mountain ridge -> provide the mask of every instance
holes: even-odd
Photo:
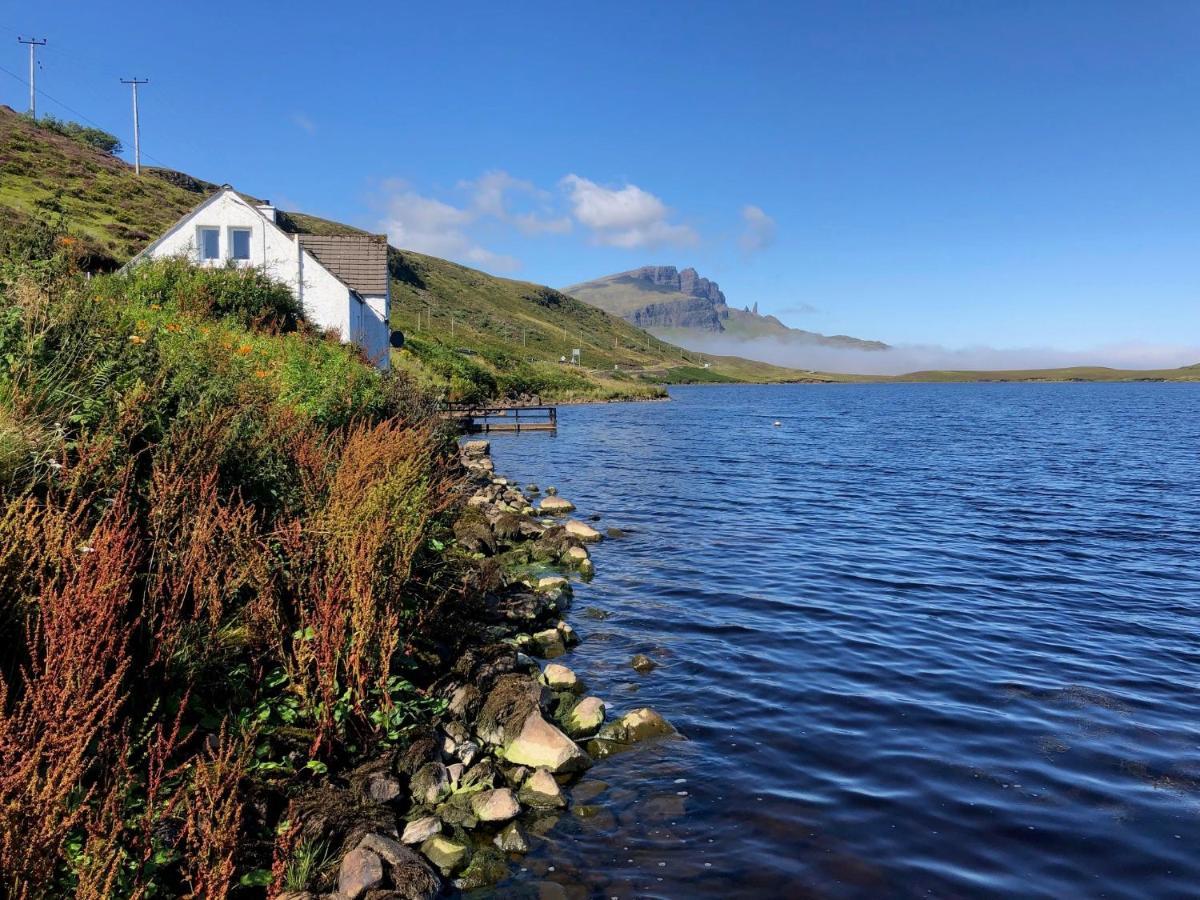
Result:
[[[566,287],[562,291],[663,337],[668,333],[675,340],[685,340],[690,332],[698,338],[701,333],[724,334],[742,339],[765,337],[824,346],[866,351],[887,350],[887,343],[844,335],[828,335],[788,326],[775,316],[758,314],[757,303],[739,308],[729,303],[718,283],[702,276],[692,266],[680,270],[674,265],[651,265],[621,272]]]

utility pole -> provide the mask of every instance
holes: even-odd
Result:
[[[522,341],[523,347],[527,347],[527,328],[523,327],[522,330]]]
[[[26,39],[18,37],[18,43],[29,45],[29,88],[30,92],[29,109],[30,116],[36,120],[37,116],[36,111],[36,48],[47,44],[47,39]]]
[[[140,133],[138,107],[138,85],[148,83],[150,79],[139,79],[135,77],[131,79],[120,79],[121,83],[132,85],[132,94],[134,137],[135,174],[140,175]]]

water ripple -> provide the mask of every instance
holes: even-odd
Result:
[[[576,618],[584,642],[567,661],[619,711],[648,703],[667,714],[687,737],[605,759],[587,775],[606,783],[593,818],[562,817],[500,894],[537,897],[550,880],[568,897],[770,897],[1195,896],[1200,876],[1200,471],[1200,385],[895,385],[680,389],[674,403],[561,409],[559,434],[494,440],[498,467],[521,481],[556,484],[587,513],[630,533],[596,548],[597,579],[577,591],[579,606],[598,605],[611,615],[604,623]],[[627,666],[635,651],[654,655],[661,667],[644,677]]]

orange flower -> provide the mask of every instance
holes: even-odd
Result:
[[[145,339],[138,335],[134,334],[129,337],[129,342],[138,345],[145,343]]]
[[[162,308],[160,304],[155,303],[150,305],[150,309],[153,310],[161,310],[161,307]]]
[[[251,345],[244,344],[239,347],[237,351],[239,355],[245,356],[252,352],[253,349]]]
[[[270,375],[270,371],[259,369],[254,372],[256,377],[262,379],[267,377]]]
[[[165,326],[168,331],[173,333],[181,331],[181,326],[177,323],[171,322]]]

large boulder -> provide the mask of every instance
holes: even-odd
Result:
[[[349,853],[343,858],[338,877],[338,893],[349,900],[359,900],[367,891],[382,885],[384,876],[382,861],[378,855],[360,846]]]
[[[482,707],[476,721],[476,734],[485,742],[496,745],[506,744],[517,736],[531,714],[538,713],[546,699],[544,687],[527,675],[515,673],[504,675],[497,679]]]
[[[490,556],[496,552],[497,546],[495,537],[485,518],[476,509],[468,508],[454,524],[453,529],[457,542],[466,550],[473,553],[479,553]]]
[[[561,731],[544,720],[539,712],[534,712],[527,717],[515,738],[504,745],[500,755],[510,763],[533,767],[544,767],[555,773],[580,772],[591,766],[591,760],[585,752]]]
[[[359,848],[370,851],[382,859],[389,869],[393,886],[392,896],[406,900],[432,900],[441,892],[441,882],[438,876],[421,856],[411,849],[383,835],[369,834],[360,843]]]

